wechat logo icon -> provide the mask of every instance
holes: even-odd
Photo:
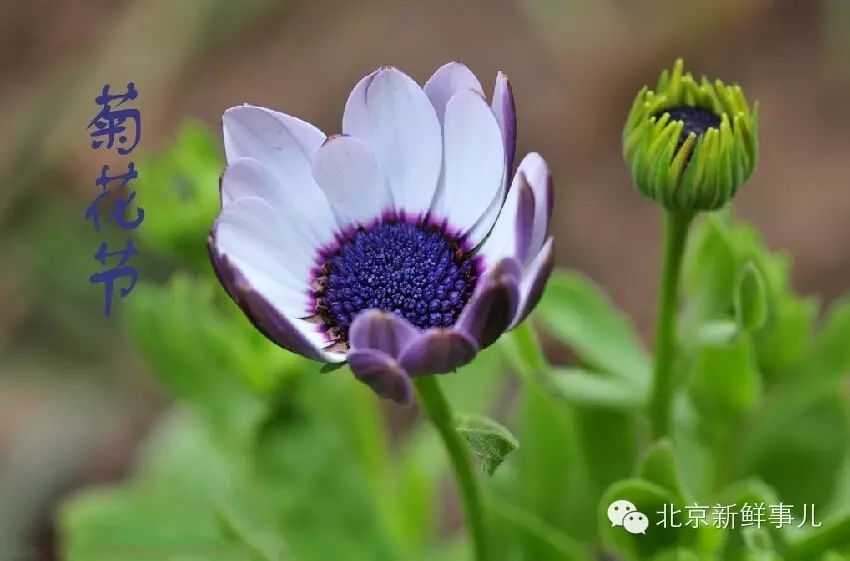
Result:
[[[625,500],[616,500],[609,505],[607,512],[607,516],[613,527],[616,526],[622,526],[627,531],[632,534],[645,534],[649,524],[648,519],[646,515],[638,511],[635,505],[629,501]]]

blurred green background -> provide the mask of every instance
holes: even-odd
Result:
[[[83,219],[105,154],[91,150],[85,128],[95,111],[93,99],[105,82],[118,87],[135,80],[144,122],[140,158],[170,145],[185,119],[197,120],[217,131],[224,108],[244,102],[269,106],[305,118],[329,133],[338,131],[343,104],[354,82],[378,65],[397,65],[421,82],[446,60],[464,61],[489,88],[498,69],[511,77],[519,119],[518,155],[534,149],[547,157],[555,177],[556,205],[553,222],[559,264],[580,270],[603,286],[647,336],[652,318],[659,251],[657,209],[634,191],[620,154],[621,127],[635,91],[682,55],[692,71],[743,83],[750,98],[761,102],[761,160],[757,173],[736,199],[737,215],[760,228],[768,246],[794,255],[793,285],[828,304],[850,288],[850,3],[845,0],[723,0],[683,2],[668,0],[434,0],[427,2],[384,1],[158,0],[111,2],[104,0],[4,2],[0,24],[0,276],[0,561],[58,559],[56,509],[62,499],[81,487],[126,478],[142,440],[172,399],[154,378],[119,316],[143,290],[116,304],[116,318],[103,319],[101,289],[88,283],[99,238]],[[174,267],[173,257],[144,250],[139,272],[146,281],[165,281]],[[417,413],[385,406],[391,427],[408,426]],[[171,297],[205,306],[204,295],[176,286]],[[205,322],[203,315],[184,319],[176,338]],[[141,228],[155,239],[158,219],[151,213]],[[203,177],[211,193],[217,193],[216,172]],[[140,176],[159,169],[139,163]],[[449,521],[460,516],[448,499]],[[142,182],[137,201],[147,207]],[[555,360],[569,361],[571,356],[554,351]],[[261,371],[251,382],[263,388]],[[274,348],[252,340],[264,353]]]

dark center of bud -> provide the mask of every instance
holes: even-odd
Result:
[[[665,109],[655,114],[656,119],[660,117],[665,113],[670,113],[670,121],[682,121],[684,125],[677,144],[676,153],[681,148],[690,133],[696,133],[697,140],[710,128],[714,128],[719,129],[721,120],[719,116],[712,110],[700,107],[680,106]]]
[[[478,275],[473,256],[439,227],[413,225],[401,222],[379,224],[369,230],[359,229],[346,239],[338,250],[327,258],[314,285],[316,312],[334,343],[347,343],[349,327],[360,312],[369,309],[380,309],[405,318],[418,328],[448,327],[454,324],[473,291]]]

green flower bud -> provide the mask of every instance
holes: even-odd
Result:
[[[699,83],[690,73],[684,73],[684,62],[679,58],[671,71],[665,70],[661,75],[655,92],[645,87],[637,95],[624,128],[623,141],[624,157],[631,169],[634,183],[643,194],[661,203],[669,210],[690,212],[715,210],[725,205],[735,194],[740,185],[752,175],[758,158],[758,103],[750,108],[739,84],[728,86],[718,79],[712,83],[704,76]]]

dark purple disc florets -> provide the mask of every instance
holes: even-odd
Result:
[[[719,129],[721,120],[719,116],[712,110],[700,107],[679,106],[665,109],[658,112],[656,116],[659,117],[665,113],[670,113],[670,121],[682,121],[684,125],[677,144],[676,151],[677,153],[691,132],[695,133],[698,140],[709,128]]]
[[[439,227],[398,222],[379,223],[370,229],[359,229],[345,239],[340,248],[327,258],[314,285],[317,314],[332,340],[339,343],[347,343],[349,327],[360,312],[369,309],[383,310],[405,318],[418,328],[448,327],[454,324],[473,291],[478,275],[474,257]]]

